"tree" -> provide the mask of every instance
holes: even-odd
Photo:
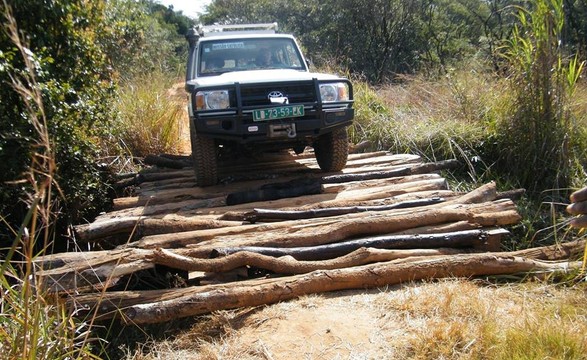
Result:
[[[399,73],[413,73],[425,67],[443,66],[477,52],[482,43],[483,31],[490,31],[494,23],[486,19],[491,18],[488,2],[480,0],[414,0],[410,1],[390,0],[306,0],[279,0],[272,2],[264,0],[215,0],[211,4],[206,15],[202,17],[203,23],[279,22],[281,30],[295,33],[311,57],[320,65],[332,62],[355,73],[363,73],[371,82],[380,82],[393,77]]]
[[[2,13],[11,10],[34,68],[27,67],[5,29],[0,34],[0,48],[4,49],[0,56],[0,80],[3,85],[0,89],[0,118],[9,120],[0,122],[0,214],[5,215],[5,221],[17,228],[26,209],[27,185],[19,182],[28,168],[32,153],[38,150],[32,123],[33,115],[25,105],[25,99],[10,85],[15,81],[26,81],[26,74],[33,73],[36,78],[36,85],[25,82],[25,86],[37,86],[42,98],[43,108],[34,111],[43,111],[48,121],[49,132],[55,147],[53,152],[59,165],[55,179],[60,188],[59,203],[55,208],[63,217],[77,219],[101,207],[101,199],[105,199],[106,187],[99,180],[100,172],[94,161],[98,150],[90,139],[103,135],[109,118],[109,102],[114,90],[109,67],[104,54],[95,42],[97,35],[96,30],[104,18],[104,2],[76,0],[59,0],[46,3],[42,6],[35,0],[15,0],[2,3]],[[8,231],[0,233],[10,236]]]

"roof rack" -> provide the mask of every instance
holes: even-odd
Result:
[[[257,34],[276,33],[278,29],[278,25],[275,21],[274,23],[247,24],[225,25],[214,25],[198,26],[198,32],[201,37],[210,36],[217,36],[228,35],[241,34],[245,32],[249,34]]]

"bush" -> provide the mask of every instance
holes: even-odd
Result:
[[[518,180],[520,185],[536,193],[551,189],[555,198],[566,197],[565,189],[572,185],[574,176],[583,170],[576,166],[584,161],[584,143],[580,139],[581,131],[577,124],[577,119],[571,107],[571,103],[583,65],[575,57],[568,61],[561,40],[564,18],[563,5],[562,0],[534,0],[531,10],[520,9],[519,16],[520,26],[516,27],[504,55],[509,65],[511,83],[510,87],[514,100],[507,117],[499,125],[497,137],[502,144],[502,154],[498,159],[499,166]],[[563,192],[557,195],[559,188]]]
[[[57,0],[43,6],[32,0],[20,0],[1,4],[2,14],[12,14],[12,22],[6,24],[5,29],[15,29],[0,33],[0,81],[5,84],[20,83],[23,89],[29,89],[39,95],[43,107],[38,106],[27,93],[10,86],[0,87],[0,117],[11,120],[0,122],[0,213],[4,218],[2,225],[4,231],[0,231],[1,241],[9,241],[11,237],[10,227],[18,229],[29,208],[26,202],[34,191],[32,187],[34,183],[23,181],[34,165],[30,162],[36,152],[51,151],[58,166],[55,170],[54,179],[60,185],[53,188],[53,196],[58,202],[54,209],[60,214],[57,226],[64,228],[67,220],[79,222],[102,208],[107,199],[106,188],[96,161],[98,150],[91,139],[106,136],[109,130],[108,123],[111,117],[110,104],[115,87],[111,80],[111,71],[101,51],[94,42],[96,25],[102,20],[102,3],[77,0]],[[40,140],[34,117],[46,119],[41,125],[46,128],[50,141],[51,149],[43,149],[49,142]],[[19,48],[16,44],[21,42],[16,33],[26,36]],[[34,173],[35,178],[43,175]]]

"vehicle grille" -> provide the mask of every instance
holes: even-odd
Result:
[[[316,101],[316,94],[314,84],[311,82],[303,84],[298,83],[294,84],[268,84],[242,85],[241,88],[242,106],[246,107],[250,106],[271,105],[268,95],[271,92],[278,91],[288,98],[290,104],[314,102]]]

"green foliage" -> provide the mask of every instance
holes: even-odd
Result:
[[[52,149],[59,167],[54,178],[61,184],[54,191],[59,200],[63,219],[68,218],[78,222],[86,215],[103,207],[107,191],[95,161],[98,151],[90,139],[107,134],[110,115],[109,103],[114,90],[110,71],[103,53],[95,42],[97,28],[103,18],[103,3],[74,0],[53,1],[41,7],[36,1],[19,0],[2,5],[3,14],[12,13],[17,22],[14,27],[25,36],[23,46],[27,62],[20,54],[6,25],[0,36],[0,48],[5,49],[0,56],[0,81],[5,85],[0,88],[0,117],[11,120],[0,122],[0,214],[5,214],[7,223],[17,226],[27,211],[25,201],[31,191],[30,184],[20,182],[31,165],[30,160],[34,152],[38,151],[39,143],[32,116],[39,116],[41,111],[39,107],[29,108],[27,101],[11,84],[15,81],[29,84],[28,76],[33,76],[36,82],[32,85],[42,98],[43,107],[42,114],[45,119],[48,133],[52,140]]]
[[[89,330],[86,324],[73,318],[66,310],[64,304],[60,303],[58,297],[39,291],[37,285],[33,281],[32,271],[34,258],[30,258],[25,265],[28,270],[18,269],[9,265],[0,271],[0,286],[3,291],[0,306],[0,325],[3,329],[0,333],[0,356],[4,359],[54,359],[93,358],[88,341]]]
[[[38,58],[23,44],[15,21],[9,9],[3,9],[6,22],[4,35],[14,48],[10,63],[4,63],[5,67],[9,68],[10,88],[14,93],[22,110],[21,115],[27,120],[30,127],[30,142],[27,154],[30,158],[25,172],[19,175],[22,195],[26,196],[21,205],[27,209],[21,219],[6,219],[0,215],[0,222],[8,229],[10,241],[1,248],[4,256],[0,266],[0,287],[2,291],[0,298],[0,357],[4,359],[55,359],[90,358],[88,342],[89,336],[88,327],[68,313],[56,294],[50,296],[45,290],[45,284],[37,276],[38,266],[35,262],[38,255],[43,255],[54,240],[54,225],[59,215],[60,201],[56,201],[54,188],[59,188],[56,162],[59,157],[59,147],[55,144],[62,132],[54,129],[46,114],[53,114],[51,107],[46,109],[44,101],[52,101],[57,91],[47,94],[47,86],[37,81],[47,75],[42,72],[43,60]],[[21,70],[11,66],[20,62]],[[10,222],[20,220],[16,228]]]
[[[278,22],[283,31],[295,33],[319,67],[334,61],[354,74],[364,74],[370,83],[379,83],[393,78],[399,73],[413,73],[423,69],[430,71],[437,67],[444,67],[465,57],[480,53],[484,56],[490,56],[496,41],[507,35],[507,31],[498,29],[506,27],[508,5],[497,0],[490,2],[475,0],[418,0],[414,1],[384,0],[367,1],[363,0],[330,0],[324,1],[280,0],[272,2],[264,0],[214,0],[209,7],[209,13],[201,18],[204,23]]]
[[[585,155],[576,148],[579,130],[569,104],[582,69],[582,64],[575,59],[568,62],[561,44],[561,36],[564,20],[562,0],[535,0],[533,9],[529,10],[520,9],[519,17],[520,25],[515,27],[513,35],[506,48],[505,56],[510,67],[514,102],[509,111],[511,115],[502,122],[497,135],[506,150],[498,159],[499,166],[510,173],[524,187],[534,192],[538,192],[549,189],[565,189],[571,185],[576,161]]]
[[[187,45],[184,36],[188,28],[193,26],[193,21],[182,15],[151,0],[145,0],[138,2],[127,0],[113,0],[105,2],[105,14],[97,39],[110,64],[120,78],[124,81],[128,81],[134,77],[154,71],[170,72],[176,74],[185,67],[185,55],[187,51]]]
[[[575,51],[583,54],[587,54],[587,2],[583,0],[563,0],[563,9],[565,13],[565,26],[563,30],[563,42],[571,46]]]

